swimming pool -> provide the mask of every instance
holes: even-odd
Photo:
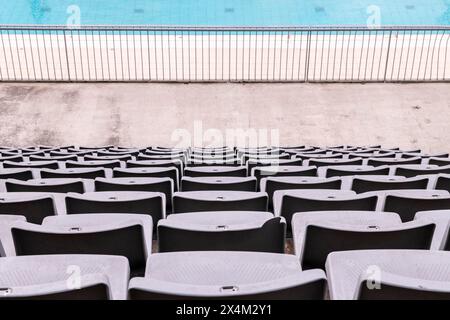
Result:
[[[81,25],[184,25],[237,26],[350,25],[366,25],[368,21],[384,25],[450,25],[450,0],[291,0],[127,0],[13,0],[0,0],[0,24],[64,25],[73,18],[78,19]]]

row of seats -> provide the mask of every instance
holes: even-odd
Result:
[[[450,248],[450,173],[447,168],[448,154],[425,154],[418,150],[403,151],[397,148],[338,146],[323,148],[316,147],[210,148],[123,148],[107,146],[97,148],[40,146],[20,149],[1,147],[0,192],[0,270],[0,298],[80,299],[311,299],[448,298],[450,291],[445,274],[433,277],[433,266],[446,265]],[[42,161],[50,163],[56,161],[57,167],[41,167]],[[410,271],[403,262],[414,261],[415,269]],[[293,253],[286,245],[292,237]],[[18,157],[18,162],[11,161],[10,157]],[[15,163],[20,167],[8,167]]]

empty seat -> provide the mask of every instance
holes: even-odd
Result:
[[[223,177],[227,176],[238,177],[247,177],[247,169],[244,167],[234,167],[212,166],[206,167],[187,167],[184,171],[184,175],[190,177],[199,177],[218,176]]]
[[[158,221],[165,218],[165,196],[163,193],[155,192],[136,192],[116,191],[114,192],[97,192],[81,194],[68,194],[65,199],[67,214],[116,213],[141,214],[150,215],[155,223],[155,228]]]
[[[121,162],[117,160],[109,160],[107,161],[66,161],[65,165],[67,169],[68,168],[106,168],[110,169],[119,168],[121,167]]]
[[[18,222],[26,222],[26,217],[19,215],[0,215],[0,257],[14,256],[15,252],[13,240],[11,236],[10,231],[11,226]]]
[[[43,255],[39,256],[27,256],[0,258],[0,288],[0,299],[13,300],[122,300],[127,299],[129,271],[128,261],[123,257],[119,257],[100,255]]]
[[[325,268],[325,263],[329,253],[339,251],[374,249],[421,249],[426,250],[430,248],[435,227],[435,223],[418,221],[403,224],[396,213],[362,212],[340,211],[342,212],[305,212],[294,214],[292,221],[292,226],[296,253],[300,258],[303,269]]]
[[[279,166],[256,167],[252,169],[251,176],[254,176],[257,180],[259,186],[261,179],[271,177],[293,176],[308,177],[317,177],[317,167],[297,166],[284,166]]]
[[[114,152],[108,151],[97,151],[96,154],[99,157],[124,158],[124,159],[128,158],[129,159],[138,155],[141,152],[138,150],[134,150],[130,151],[118,151]]]
[[[59,165],[57,161],[39,161],[19,162],[14,162],[7,161],[3,162],[3,167],[6,168],[21,168],[38,169],[42,168],[51,169],[58,169]]]
[[[5,153],[2,153],[2,156],[0,158],[0,163],[7,162],[5,161],[12,162],[23,162],[24,160],[23,156],[19,155],[9,155],[5,156]]]
[[[319,300],[324,298],[326,285],[326,277],[322,270],[301,271],[298,259],[292,255],[252,252],[228,252],[178,252],[154,254],[148,260],[145,278],[135,278],[130,281],[129,292],[130,299],[134,300],[159,299],[179,299],[258,300]]]
[[[396,167],[394,173],[395,175],[409,177],[414,177],[420,175],[425,175],[446,174],[450,174],[450,165],[448,166],[444,166],[438,167],[434,165],[423,165],[419,166],[401,167]]]
[[[181,191],[197,191],[218,190],[241,191],[256,191],[256,178],[252,177],[183,177],[181,185]]]
[[[248,161],[255,162],[273,162],[285,160],[291,160],[291,156],[290,154],[286,154],[282,154],[274,155],[270,154],[266,155],[254,154],[245,154],[241,155],[242,163],[247,163]],[[295,160],[298,161],[300,160]]]
[[[281,166],[285,167],[292,166],[298,167],[302,166],[302,160],[281,160],[275,159],[277,160],[269,159],[263,159],[255,160],[251,159],[246,162],[246,163],[248,175],[252,174],[254,168],[261,167],[274,167]]]
[[[9,215],[18,215],[26,217],[28,222],[37,224],[41,224],[44,218],[48,216],[52,216],[56,214],[56,209],[53,197],[51,195],[47,195],[40,193],[36,194],[30,193],[2,193],[0,196],[0,214]]]
[[[449,231],[450,223],[450,210],[432,210],[430,211],[420,211],[415,214],[414,220],[422,221],[422,220],[435,223],[436,227],[433,238],[431,249],[434,250],[441,250],[450,251],[450,235]]]
[[[431,157],[428,162],[429,165],[446,166],[450,166],[450,159],[448,158],[439,158]]]
[[[450,274],[447,270],[450,263],[450,253],[441,251],[413,250],[359,250],[355,251],[333,252],[328,257],[326,265],[327,274],[330,285],[330,298],[334,300],[365,299],[400,300],[450,299],[449,290]]]
[[[298,212],[319,211],[353,210],[370,211],[375,211],[378,199],[378,197],[376,196],[357,195],[354,191],[332,190],[278,190],[280,191],[275,191],[273,200],[274,204],[274,212],[276,216],[284,216],[288,224],[288,230],[290,230],[290,224],[293,214]]]
[[[373,166],[330,166],[325,168],[325,175],[327,178],[334,177],[352,176],[357,175],[361,176],[364,175],[389,175],[391,169],[387,166],[371,167]]]
[[[173,201],[173,212],[176,213],[194,212],[207,211],[267,211],[268,207],[268,198],[266,193],[256,192],[230,191],[193,191],[189,192],[178,192],[174,194]]]
[[[285,223],[283,218],[276,218],[270,213],[264,212],[220,211],[218,212],[197,212],[169,215],[167,219],[160,221],[158,225],[158,236],[159,252],[186,251],[254,251],[280,253],[284,253],[285,239]]]
[[[85,193],[85,188],[82,180],[78,179],[39,179],[24,181],[8,179],[5,184],[7,192],[31,192],[54,193],[66,193],[70,192],[77,193]]]
[[[367,153],[367,151],[362,151],[360,152],[354,151],[348,155],[349,159],[360,158],[395,158],[397,154],[393,153],[389,153],[381,154],[371,152]]]
[[[36,225],[25,223],[18,223],[12,226],[11,230],[17,256],[57,254],[61,255],[72,254],[92,254],[124,256],[128,259],[131,271],[131,276],[140,276],[144,274],[146,260],[152,249],[152,218],[146,215],[98,214],[85,215],[57,216],[46,219],[42,225]]]
[[[116,168],[113,172],[113,178],[171,178],[174,184],[174,190],[177,191],[179,190],[179,173],[177,168],[173,167],[157,167],[155,168],[132,168],[122,169]]]
[[[111,161],[115,160],[122,161],[126,161],[133,160],[133,156],[128,154],[124,154],[126,155],[116,155],[100,156],[86,155],[83,157],[84,161],[90,161],[88,162],[95,161]]]
[[[429,178],[411,178],[407,179],[402,177],[387,176],[385,177],[356,177],[352,179],[351,189],[357,193],[361,193],[373,191],[384,190],[414,189],[427,189],[429,182]]]
[[[363,160],[359,158],[354,159],[310,159],[307,165],[319,167],[330,166],[358,166],[363,164]]]
[[[30,161],[77,161],[78,159],[79,158],[75,155],[54,156],[41,156],[31,155],[29,158]]]
[[[215,167],[238,167],[241,165],[241,161],[237,159],[216,160],[196,160],[191,158],[187,160],[186,166],[189,167],[193,168],[198,167],[206,167],[210,166]]]
[[[450,191],[450,175],[439,175],[436,180],[436,181],[434,189]]]
[[[127,161],[126,166],[128,168],[141,168],[145,167],[149,168],[154,167],[176,167],[179,173],[180,176],[183,171],[183,166],[181,161],[179,160],[146,160],[144,161]]]
[[[401,156],[401,158],[412,158],[416,157],[427,158],[445,158],[442,160],[447,160],[449,161],[448,164],[450,164],[450,160],[449,158],[448,160],[449,154],[449,153],[430,154],[422,153],[402,153]]]
[[[328,154],[322,153],[324,154],[308,153],[301,153],[299,154],[295,154],[293,158],[296,159],[300,159],[304,161],[307,160],[315,160],[313,159],[322,160],[328,160],[337,159],[335,160],[343,159],[343,154],[340,153],[336,154]]]
[[[13,179],[24,181],[28,180],[33,179],[33,174],[32,170],[28,169],[0,169],[0,180]]]
[[[422,162],[422,158],[418,157],[416,158],[404,159],[400,159],[394,158],[396,159],[391,159],[385,158],[387,159],[382,159],[376,158],[377,159],[372,159],[368,158],[367,165],[376,167],[380,166],[391,165],[420,165]]]
[[[171,210],[171,201],[174,190],[174,183],[172,179],[168,178],[135,178],[111,178],[113,179],[97,178],[95,181],[95,192],[114,191],[130,191],[153,192],[157,192],[165,194],[166,204],[166,209]]]
[[[261,191],[266,192],[269,198],[269,209],[273,209],[273,197],[275,192],[280,190],[299,189],[322,189],[337,190],[341,189],[342,185],[342,180],[339,178],[331,178],[305,177],[271,177],[267,178],[264,178],[261,183]]]
[[[403,194],[388,194],[385,199],[383,211],[395,212],[399,214],[403,222],[412,221],[416,213],[420,211],[439,210],[450,209],[450,194],[442,195],[435,191],[429,191],[422,194],[413,195]]]
[[[178,161],[186,162],[185,156],[183,155],[147,155],[141,154],[137,156],[137,160],[139,161],[144,160],[142,161],[151,160],[170,160],[175,161],[180,160]]]
[[[40,175],[42,179],[53,179],[58,178],[62,179],[66,178],[81,179],[89,179],[102,178],[106,177],[106,173],[104,169],[98,168],[73,168],[69,169],[59,169],[55,170],[45,169],[40,170]]]

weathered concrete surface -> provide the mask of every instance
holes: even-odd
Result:
[[[0,145],[25,146],[35,144],[55,145],[60,144],[103,145],[108,144],[134,146],[157,145],[174,145],[178,141],[170,141],[175,129],[187,129],[192,133],[195,121],[202,121],[203,129],[213,128],[223,131],[236,128],[279,129],[280,144],[314,144],[321,145],[344,144],[378,144],[408,148],[421,148],[427,152],[450,151],[450,136],[448,129],[450,122],[450,84],[271,84],[73,84],[18,84],[2,83],[0,87]]]

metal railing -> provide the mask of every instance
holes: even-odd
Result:
[[[357,27],[195,27],[169,26],[96,26],[68,27],[58,26],[0,26],[0,81],[75,81],[198,82],[389,82],[450,81],[450,26],[430,27],[381,27],[377,28]]]

